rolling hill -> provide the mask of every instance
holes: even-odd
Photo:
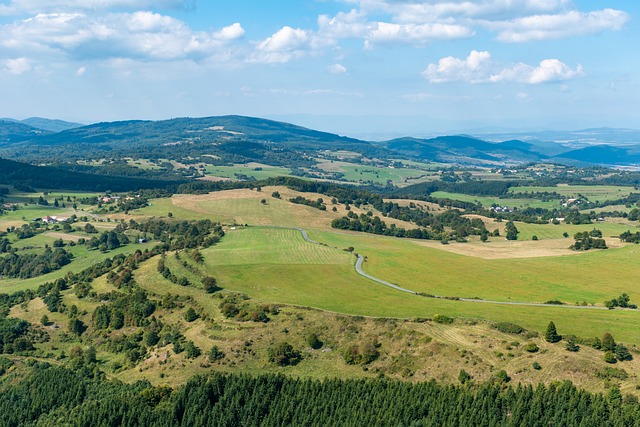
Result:
[[[298,168],[312,166],[319,152],[352,151],[368,157],[381,159],[402,158],[479,165],[513,164],[546,161],[575,164],[587,164],[626,165],[640,162],[640,155],[636,155],[637,147],[629,143],[623,146],[566,144],[523,137],[499,139],[488,136],[484,138],[465,135],[443,136],[427,139],[407,137],[380,142],[370,142],[306,128],[292,124],[259,118],[230,115],[224,116],[197,118],[179,118],[157,121],[136,120],[98,123],[77,127],[72,123],[33,118],[22,122],[0,121],[0,156],[33,163],[72,162],[79,160],[129,157],[178,160],[203,158],[216,159],[217,164],[260,162],[272,165]]]
[[[179,181],[154,180],[92,174],[73,172],[45,166],[36,166],[0,158],[0,184],[42,188],[49,189],[62,189],[88,191],[130,191],[148,188],[161,188],[173,184],[179,184]]]

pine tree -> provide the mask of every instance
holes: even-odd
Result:
[[[553,321],[551,321],[548,326],[545,334],[545,338],[547,342],[554,343],[559,342],[561,339],[557,332],[556,327]]]

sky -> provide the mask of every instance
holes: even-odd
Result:
[[[35,116],[88,123],[132,119],[161,119],[235,114],[271,118],[351,136],[424,135],[446,131],[571,130],[595,127],[640,128],[640,2],[633,0],[586,1],[554,0],[21,0],[0,0],[0,116],[20,119]]]

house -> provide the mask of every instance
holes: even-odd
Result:
[[[42,220],[43,222],[51,224],[58,222],[57,217],[55,216],[45,216]]]

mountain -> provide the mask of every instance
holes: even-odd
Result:
[[[495,134],[482,137],[467,135],[440,136],[428,139],[407,137],[378,142],[370,142],[311,129],[284,122],[244,116],[229,115],[199,118],[179,118],[158,121],[138,120],[98,123],[77,127],[73,123],[34,118],[19,122],[0,121],[0,156],[17,160],[48,164],[72,162],[89,159],[121,159],[127,157],[197,161],[205,156],[220,163],[237,163],[256,162],[299,169],[312,167],[318,154],[323,152],[350,151],[372,158],[405,158],[488,166],[546,161],[596,164],[621,165],[638,163],[638,145],[631,142],[640,137],[640,131],[607,128],[568,132],[536,132],[528,134]],[[616,138],[617,147],[592,143],[608,137]],[[46,131],[33,126],[50,129],[68,127],[60,131]]]
[[[0,121],[19,123],[20,124],[26,125],[39,130],[55,133],[74,128],[83,126],[82,124],[60,120],[54,119],[49,119],[37,117],[32,117],[27,119],[21,120],[17,120],[9,118],[0,118]]]
[[[159,121],[145,121],[139,120],[99,123],[35,137],[15,144],[1,153],[6,157],[33,161],[62,160],[79,160],[89,155],[94,158],[135,156],[158,158],[170,158],[208,155],[220,157],[227,161],[238,162],[269,160],[278,164],[290,163],[292,158],[301,156],[294,151],[350,150],[369,155],[378,155],[384,150],[367,142],[310,129],[286,123],[263,119],[239,116],[221,116],[200,118],[181,118]]]
[[[90,191],[128,191],[149,188],[161,188],[182,183],[183,181],[154,180],[101,175],[73,172],[46,166],[37,166],[0,158],[0,184],[9,185],[17,185],[49,189],[60,189]]]
[[[532,144],[521,141],[513,140],[500,143],[493,143],[464,135],[457,136],[443,136],[429,139],[407,138],[395,139],[380,143],[387,149],[428,160],[449,162],[480,163],[513,163],[539,161],[546,157],[532,151]]]
[[[636,152],[631,149],[618,147],[607,145],[596,145],[566,152],[557,157],[561,159],[567,159],[587,163],[593,163],[609,165],[619,165],[640,164],[640,153]]]
[[[4,120],[0,120],[0,147],[11,145],[15,143],[35,138],[41,136],[44,132],[41,130],[19,122]]]

